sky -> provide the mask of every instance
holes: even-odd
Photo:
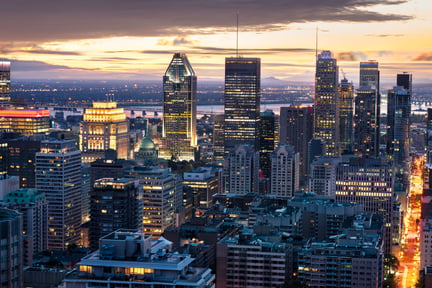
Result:
[[[236,18],[238,14],[239,24],[238,44],[241,57],[261,57],[263,78],[275,78],[289,81],[314,82],[316,35],[318,33],[318,51],[331,50],[338,61],[342,74],[357,84],[359,61],[376,60],[380,63],[382,82],[395,83],[396,73],[403,72],[413,73],[413,83],[427,83],[432,81],[432,0],[210,0],[76,0],[72,1],[46,0],[14,0],[1,3],[0,57],[11,60],[12,79],[104,79],[127,80],[161,80],[174,52],[185,52],[200,80],[224,81],[224,58],[235,56],[236,40]]]

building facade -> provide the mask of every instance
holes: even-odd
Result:
[[[11,65],[10,61],[8,61],[0,60],[0,107],[4,107],[7,106],[11,98],[10,97],[10,67]]]
[[[294,147],[290,145],[285,145],[281,144],[271,155],[271,194],[280,197],[292,197],[296,191],[300,189],[300,158],[299,153],[294,151]]]
[[[277,125],[276,120],[276,116],[274,112],[270,110],[266,110],[265,112],[261,112],[260,115],[259,149],[260,157],[260,165],[261,177],[266,178],[270,178],[271,174],[271,164],[270,157],[271,153],[275,151],[276,135],[276,127]]]
[[[159,155],[160,158],[181,160],[195,160],[195,151],[197,147],[196,122],[196,110],[197,100],[196,96],[197,82],[197,78],[193,69],[185,54],[179,53],[175,53],[167,69],[163,78],[163,89],[164,93],[163,104],[163,137],[162,146]]]
[[[348,153],[352,152],[353,136],[353,130],[354,100],[354,87],[352,82],[348,82],[348,81],[345,77],[341,81],[338,87],[339,94],[340,100],[340,135],[340,146],[342,153]]]
[[[50,116],[49,110],[41,109],[5,109],[0,111],[0,132],[16,132],[20,133],[24,135],[30,135],[38,133],[47,133],[50,127],[49,115]]]
[[[257,151],[259,146],[259,134],[260,108],[261,72],[261,62],[260,58],[246,58],[239,57],[235,58],[226,58],[225,65],[225,77],[224,108],[225,117],[224,130],[225,132],[224,139],[225,144],[224,149],[225,156],[238,145],[247,144],[253,146]]]
[[[336,156],[340,155],[339,134],[339,117],[339,113],[338,72],[337,60],[335,59],[330,51],[323,51],[318,56],[316,64],[315,86],[314,127],[314,137],[321,137],[326,144],[326,156]]]
[[[76,144],[74,140],[49,140],[41,142],[41,151],[36,154],[36,188],[40,193],[44,193],[48,202],[48,249],[57,249],[62,250],[66,249],[68,245],[75,244],[79,244],[80,238],[81,210],[81,152],[76,148]]]
[[[229,193],[240,194],[246,194],[252,192],[259,193],[259,152],[254,150],[253,146],[247,145],[239,145],[232,151],[230,153],[228,157],[229,168]]]
[[[106,150],[111,149],[117,151],[117,158],[122,159],[130,159],[129,147],[129,123],[123,108],[118,108],[116,102],[93,102],[93,107],[85,109],[83,120],[80,124],[80,149],[82,152],[82,163],[89,163],[104,157]]]

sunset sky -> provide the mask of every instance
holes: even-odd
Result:
[[[178,51],[186,53],[200,80],[222,80],[224,73],[224,57],[235,56],[236,14],[238,10],[240,24],[239,41],[240,55],[247,57],[260,57],[262,62],[262,78],[275,77],[283,80],[312,82],[315,68],[315,30],[319,27],[318,50],[331,50],[338,59],[338,63],[349,79],[357,83],[359,61],[372,59],[380,62],[382,82],[394,82],[396,73],[406,71],[414,74],[414,82],[421,83],[432,81],[432,0],[426,0],[217,0],[213,1],[199,0],[162,0],[158,1],[128,0],[79,0],[69,1],[47,0],[16,0],[2,2],[0,12],[2,27],[0,31],[0,56],[12,60],[12,79],[107,79],[160,80],[174,52]]]

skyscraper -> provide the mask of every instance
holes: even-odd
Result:
[[[163,106],[163,139],[159,157],[166,159],[174,158],[180,160],[195,160],[195,150],[197,145],[196,126],[196,96],[197,78],[194,71],[185,54],[179,53],[175,53],[167,69],[163,78],[163,89],[164,93]]]
[[[366,86],[370,86],[373,90],[374,88],[379,95],[380,91],[380,72],[378,69],[378,62],[377,62],[373,60],[369,60],[371,61],[360,62],[360,76],[359,87]]]
[[[4,107],[5,106],[9,103],[10,99],[10,62],[8,61],[1,61],[0,59],[0,107]]]
[[[295,191],[299,190],[300,178],[300,168],[299,164],[300,160],[299,153],[295,151],[293,146],[281,144],[271,155],[271,194],[280,197],[293,197],[295,192]]]
[[[251,192],[258,193],[259,189],[259,179],[258,175],[259,171],[259,152],[255,150],[252,146],[248,145],[238,145],[235,149],[231,151],[228,157],[229,167],[229,192],[236,194],[246,194]]]
[[[267,110],[267,111],[260,113],[260,128],[259,135],[260,139],[259,143],[260,143],[259,149],[260,155],[260,169],[262,173],[264,178],[270,178],[271,172],[271,166],[270,155],[275,149],[276,118],[274,112],[271,110]]]
[[[341,82],[338,88],[339,92],[340,102],[340,139],[341,151],[350,153],[352,151],[353,133],[353,117],[354,95],[354,88],[352,82],[351,83],[344,77]]]
[[[225,155],[228,155],[230,151],[234,149],[236,145],[244,144],[248,144],[254,147],[258,151],[259,142],[260,100],[260,82],[261,62],[260,58],[248,58],[236,57],[234,58],[226,58],[225,65],[225,92],[224,96],[225,114]]]
[[[280,144],[288,144],[293,146],[295,151],[300,153],[300,167],[301,171],[300,174],[301,180],[307,176],[308,168],[308,144],[313,135],[313,107],[302,107],[293,106],[289,107],[280,107]]]
[[[357,95],[355,99],[355,110],[354,121],[355,125],[354,132],[354,151],[356,155],[367,157],[377,157],[379,154],[379,120],[380,116],[379,113],[380,109],[376,106],[379,106],[379,99],[375,89],[372,89],[371,86],[362,86],[357,91]]]
[[[318,56],[316,64],[315,89],[314,133],[314,137],[321,137],[326,144],[326,155],[331,156],[337,156],[340,154],[339,139],[340,139],[339,132],[339,104],[338,81],[338,69],[337,62],[330,51],[323,51]]]
[[[224,159],[224,122],[225,118],[224,114],[219,114],[214,116],[213,141],[213,155],[214,161],[223,161]]]
[[[132,229],[134,230],[142,228],[143,203],[142,197],[143,191],[138,180],[123,178],[103,178],[96,181],[91,191],[90,226],[90,246],[95,249],[99,248],[99,238],[119,229]]]
[[[80,149],[82,152],[83,163],[89,163],[104,157],[106,150],[111,149],[116,151],[119,159],[129,159],[129,123],[123,108],[118,108],[116,102],[93,102],[93,107],[85,109],[83,120],[80,124]]]
[[[74,243],[78,245],[80,238],[81,210],[81,152],[76,149],[76,145],[74,140],[52,140],[41,142],[41,151],[36,154],[36,187],[38,191],[45,194],[48,201],[48,249],[65,249],[69,245]]]

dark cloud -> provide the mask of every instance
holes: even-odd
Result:
[[[422,53],[412,59],[412,61],[432,61],[432,53]]]
[[[222,31],[226,30],[233,31],[235,24],[235,12],[239,10],[240,27],[241,31],[252,31],[259,32],[283,29],[290,23],[300,23],[310,21],[335,22],[367,22],[398,21],[411,19],[411,15],[387,14],[372,11],[367,8],[377,5],[396,5],[408,2],[409,0],[396,1],[392,0],[334,0],[330,1],[314,0],[293,1],[281,0],[218,0],[214,1],[188,0],[179,1],[175,0],[144,1],[140,0],[79,0],[69,1],[47,0],[16,0],[2,2],[0,13],[0,20],[8,25],[0,30],[0,38],[9,41],[30,41],[37,42],[118,36],[158,36],[167,35],[176,36],[178,41],[188,41],[183,35],[187,33],[212,33],[216,30]]]
[[[102,57],[98,58],[92,58],[87,61],[137,61],[137,60],[141,61],[143,59],[128,57]]]
[[[355,61],[362,61],[367,60],[367,55],[366,55],[362,52],[358,52],[351,51],[347,52],[342,52],[337,54],[336,57],[338,61],[348,61],[346,62]]]
[[[20,50],[17,52],[24,53],[36,54],[53,55],[71,55],[75,56],[80,55],[82,54],[78,52],[68,51],[49,50],[38,49],[40,50]]]
[[[29,61],[15,60],[11,60],[11,71],[14,72],[41,72],[57,70],[75,70],[84,71],[82,70],[90,71],[97,70],[97,69],[75,68],[63,65],[54,65],[50,64],[40,61]]]
[[[304,48],[265,48],[263,49],[239,49],[239,53],[245,55],[251,55],[256,54],[263,55],[267,54],[288,53],[305,53],[314,52],[314,49]],[[209,47],[199,46],[188,47],[187,55],[219,55],[232,56],[236,54],[236,49],[232,48]],[[145,50],[141,51],[135,51],[145,54],[172,54],[179,51],[163,50]]]

